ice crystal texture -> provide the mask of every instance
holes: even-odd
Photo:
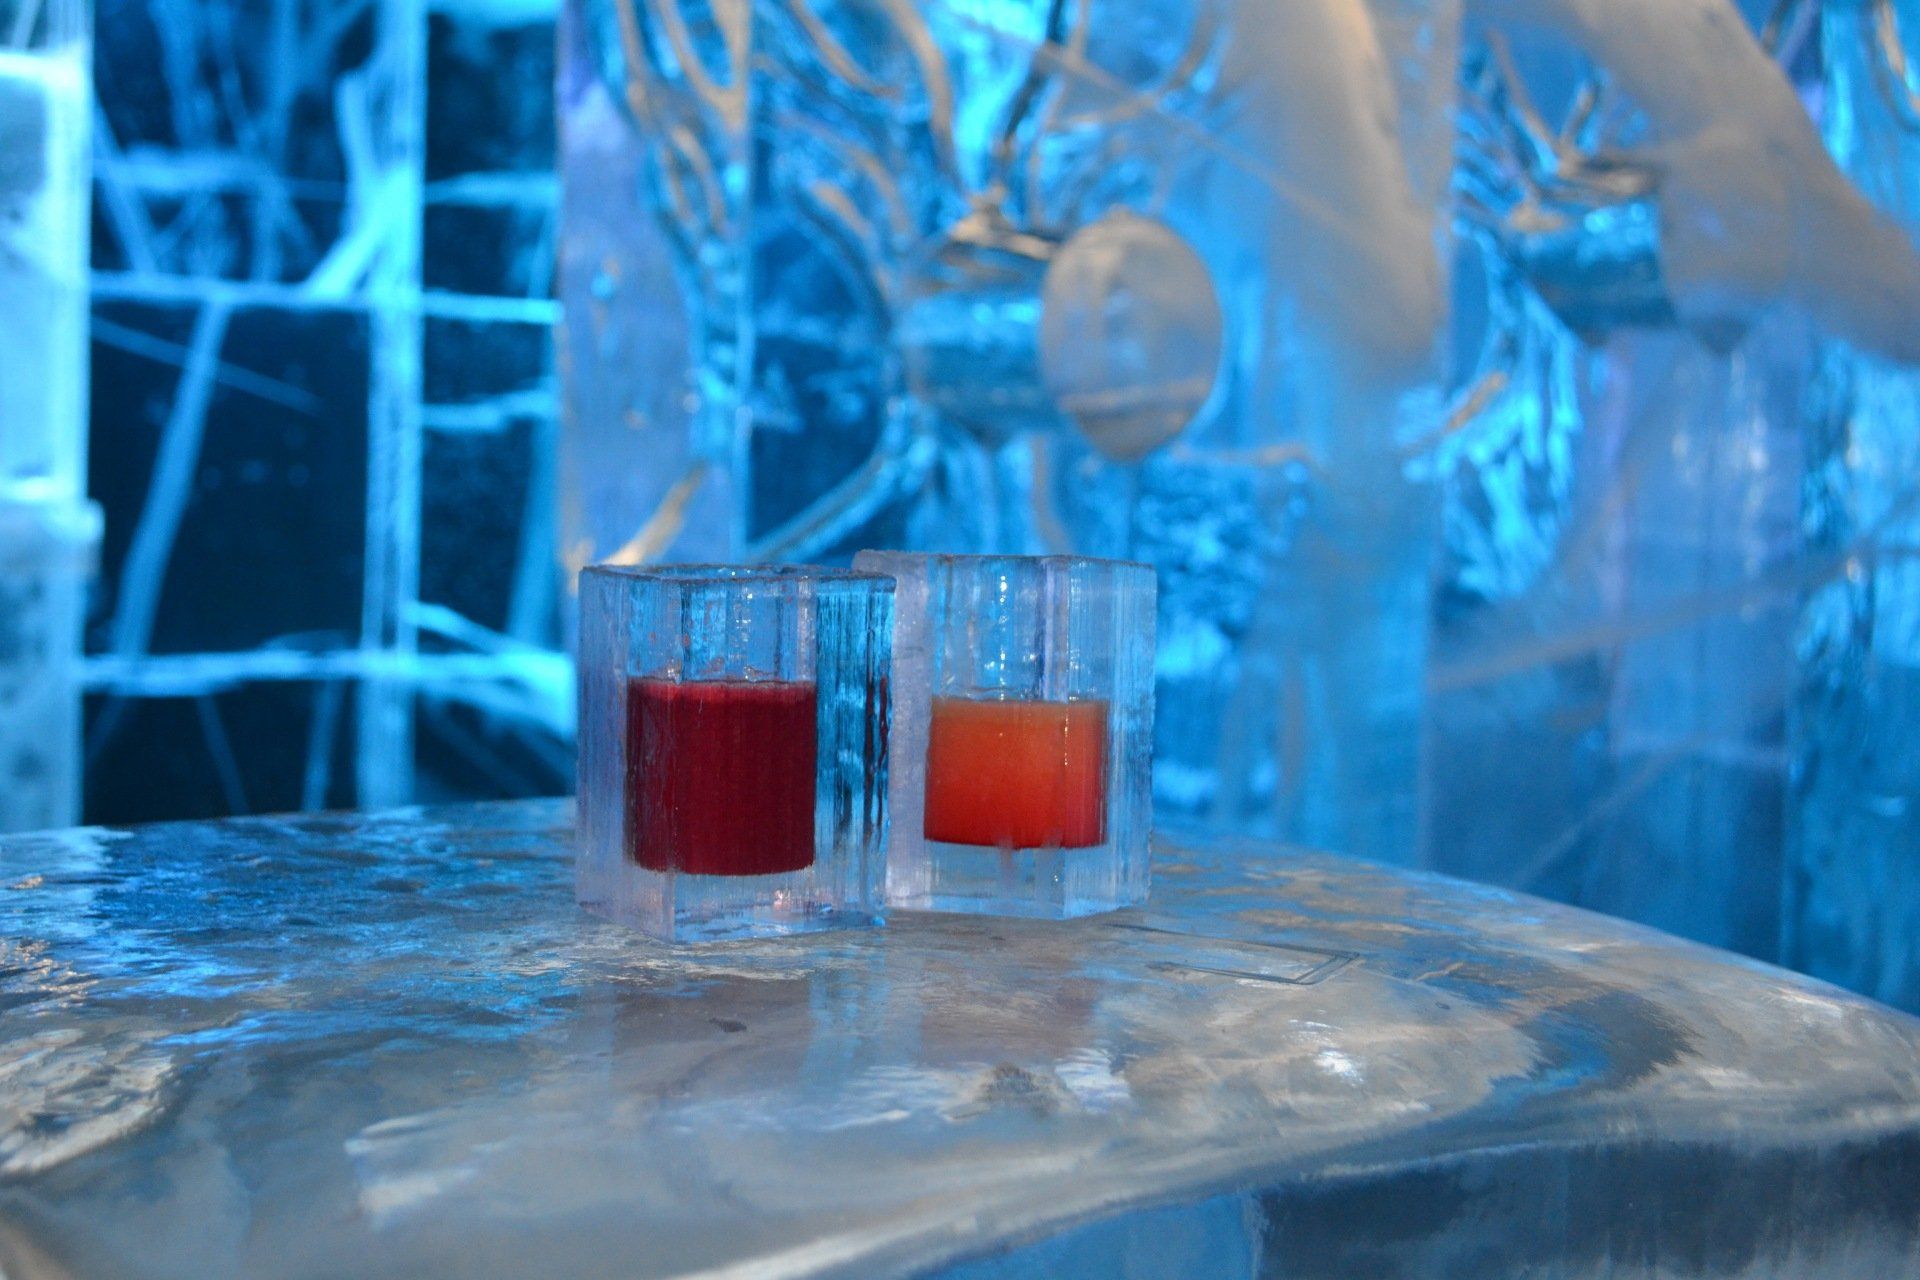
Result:
[[[107,522],[87,640],[87,814],[111,820],[388,803],[426,796],[537,794],[566,788],[573,705],[568,664],[556,653],[560,599],[554,514],[555,400],[551,389],[552,7],[532,0],[237,3],[233,0],[99,0],[96,25],[95,186],[92,437],[63,425]]]
[[[25,1276],[941,1276],[1312,1277],[1443,1274],[1879,1277],[1910,1274],[1920,1259],[1920,1022],[1817,983],[1600,917],[1454,881],[1261,847],[1164,842],[1146,909],[1069,923],[910,915],[877,929],[676,952],[579,912],[568,884],[572,842],[564,803],[529,804],[59,834],[0,841],[0,1180],[0,1267]]]
[[[1908,1007],[1920,1008],[1920,837],[1915,824],[1920,798],[1920,752],[1915,747],[1914,712],[1920,692],[1920,581],[1913,556],[1920,522],[1920,372],[1853,347],[1828,352],[1809,433],[1804,519],[1809,552],[1818,568],[1799,619],[1795,696],[1788,713],[1797,804],[1789,856],[1787,962]],[[1828,138],[1835,154],[1869,197],[1920,238],[1920,3],[1886,3],[1827,6],[1822,34],[1829,90]]]

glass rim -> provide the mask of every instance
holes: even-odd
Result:
[[[631,565],[600,563],[583,568],[580,575],[611,579],[651,582],[677,586],[744,584],[779,584],[812,582],[869,584],[890,591],[894,589],[894,580],[890,575],[857,569],[807,565],[775,564],[679,564]]]
[[[1155,573],[1154,566],[1146,562],[1056,553],[1037,555],[981,553],[944,553],[894,550],[862,549],[859,556],[896,557],[906,560],[963,567],[993,564],[1012,564],[1054,569],[1093,568],[1138,570]]]

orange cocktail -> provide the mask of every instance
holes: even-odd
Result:
[[[1016,849],[1092,847],[1104,842],[1108,705],[1106,700],[1055,701],[934,697],[929,724],[923,833],[926,839],[949,843]]]

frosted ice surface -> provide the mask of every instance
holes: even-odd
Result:
[[[0,1266],[11,1276],[968,1276],[1702,1275],[1895,1276],[1920,1267],[1920,1023],[1813,982],[1601,918],[1451,881],[1262,847],[1163,847],[1148,910],[1066,924],[907,915],[883,930],[675,953],[578,913],[568,889],[569,808],[542,803],[14,837],[0,851]]]

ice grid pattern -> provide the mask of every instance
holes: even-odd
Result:
[[[538,0],[266,0],[102,0],[98,12],[91,487],[108,520],[89,634],[86,816],[107,820],[406,802],[418,796],[557,792],[569,776],[570,695],[555,636],[549,251],[552,228],[552,7]]]

